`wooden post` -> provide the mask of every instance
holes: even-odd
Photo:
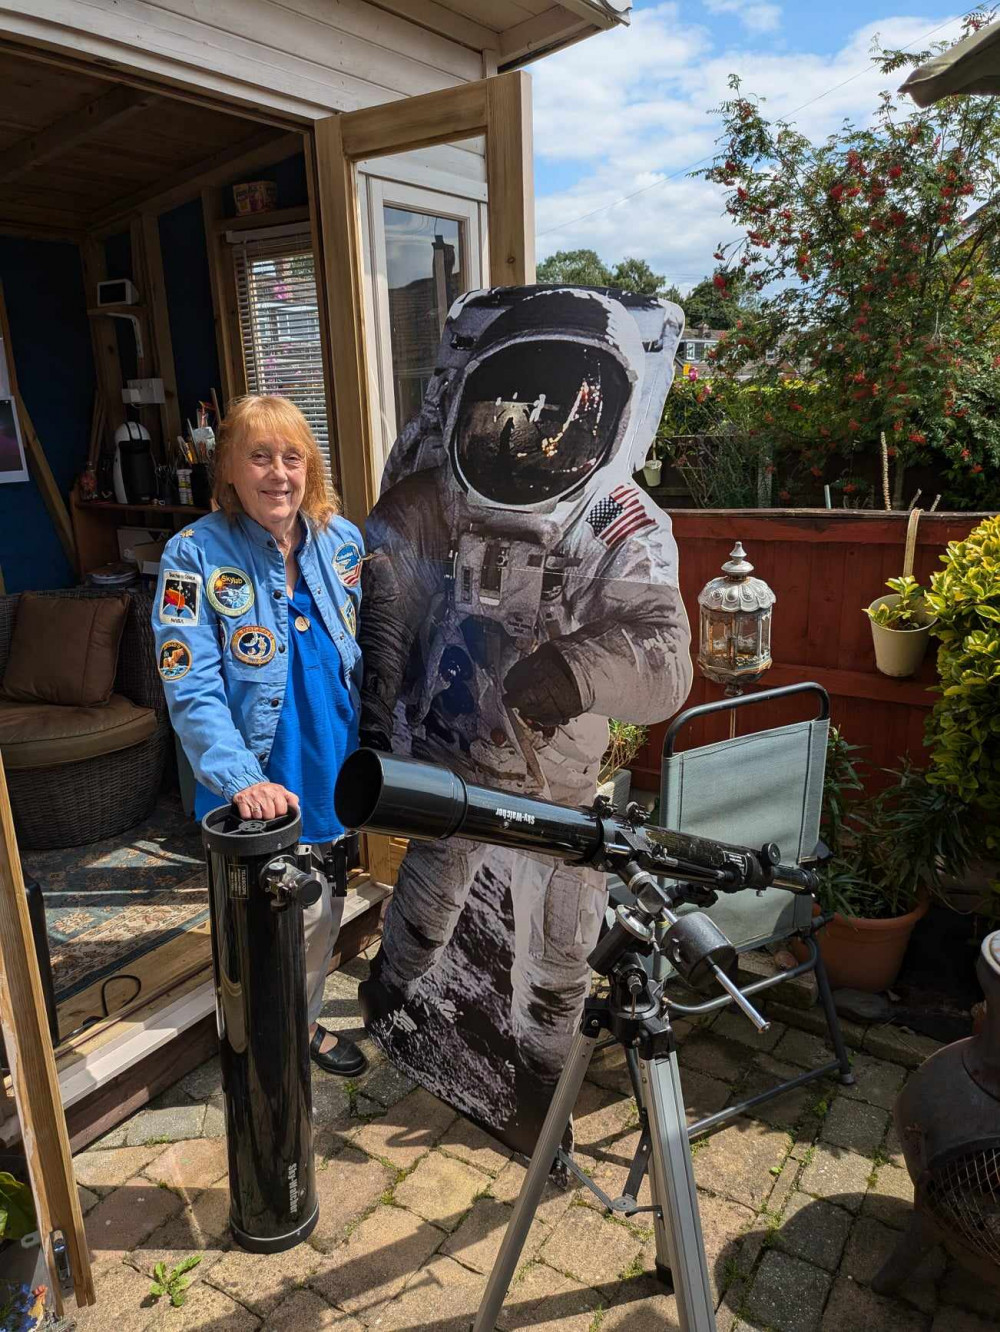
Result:
[[[53,1231],[61,1231],[65,1238],[77,1301],[81,1308],[96,1301],[72,1159],[29,917],[23,878],[3,764],[0,759],[0,1022],[11,1066],[11,1074],[41,1235],[58,1312],[63,1308],[52,1245]]]
[[[486,160],[487,164],[490,285],[525,285],[535,282],[534,210],[531,92],[530,76],[522,70],[486,80],[487,111]]]

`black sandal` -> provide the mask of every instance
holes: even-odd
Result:
[[[324,1052],[321,1048],[324,1038],[332,1033],[318,1025],[310,1043],[310,1054],[313,1061],[326,1072],[337,1076],[354,1077],[363,1073],[368,1067],[367,1059],[356,1045],[342,1037],[336,1037],[336,1046]]]

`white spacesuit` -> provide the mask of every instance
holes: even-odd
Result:
[[[360,740],[449,766],[472,781],[574,805],[592,804],[610,717],[639,723],[659,721],[677,711],[691,687],[689,627],[678,587],[677,555],[668,519],[631,480],[645,460],[662,411],[684,315],[662,300],[582,288],[530,287],[471,293],[455,304],[444,328],[438,363],[419,417],[399,437],[388,462],[381,498],[369,518],[360,640],[366,662]],[[544,857],[454,841],[412,844],[401,868],[373,975],[406,998],[439,958],[458,921],[475,874],[487,863],[510,879],[515,918],[512,1021],[520,1052],[535,1077],[556,1080],[589,983],[587,957],[596,941],[606,899],[604,875]]]

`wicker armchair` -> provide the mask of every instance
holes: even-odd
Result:
[[[138,706],[155,712],[155,730],[146,738],[128,748],[58,766],[7,771],[6,778],[20,846],[45,849],[82,845],[121,833],[141,821],[152,809],[160,789],[172,736],[161,679],[156,668],[154,639],[150,620],[152,600],[149,594],[129,589],[130,605],[121,641],[114,691]],[[7,665],[18,595],[0,596],[0,676]],[[99,589],[79,588],[50,593],[54,596],[81,598],[108,595]]]

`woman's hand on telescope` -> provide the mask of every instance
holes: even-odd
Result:
[[[289,809],[298,810],[300,800],[296,794],[277,783],[264,782],[252,785],[236,793],[232,800],[243,819],[260,819],[269,820],[286,814]]]

